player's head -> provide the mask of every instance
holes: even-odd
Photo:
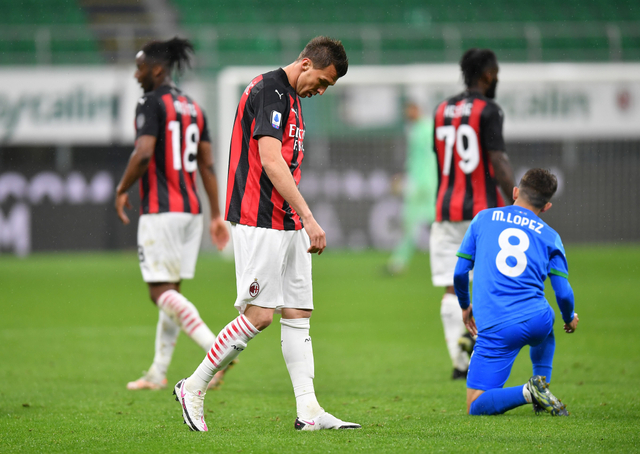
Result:
[[[319,36],[311,40],[305,47],[295,62],[300,64],[301,72],[297,80],[295,89],[299,96],[304,97],[310,97],[318,94],[322,95],[328,87],[334,85],[338,79],[346,74],[348,69],[348,60],[345,49],[340,41],[323,36]]]
[[[556,176],[545,169],[535,168],[527,171],[520,181],[517,191],[514,191],[514,198],[523,198],[529,204],[542,212],[548,210],[551,206],[550,200],[557,190],[558,185]]]
[[[408,121],[413,122],[417,121],[421,117],[421,112],[420,108],[416,102],[410,101],[405,104],[405,116]]]
[[[495,98],[496,90],[498,79],[498,67],[497,58],[494,52],[488,49],[481,49],[473,48],[466,51],[460,61],[460,65],[463,75],[465,84],[467,88],[479,88],[484,91],[484,96],[491,98]]]
[[[138,53],[136,57],[137,70],[135,76],[145,92],[153,90],[160,84],[164,82],[167,77],[170,78],[174,68],[180,74],[186,67],[190,66],[190,57],[194,50],[192,43],[185,39],[175,37],[166,41],[152,41],[146,44]]]

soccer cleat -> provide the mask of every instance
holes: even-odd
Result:
[[[141,390],[145,389],[154,390],[158,390],[165,389],[167,385],[167,379],[165,378],[159,381],[153,377],[148,373],[147,373],[142,377],[137,380],[127,383],[127,390]]]
[[[532,398],[533,411],[536,415],[540,415],[543,413],[545,413],[545,409],[541,406],[534,400]]]
[[[531,377],[527,384],[532,397],[532,402],[534,405],[534,410],[537,414],[541,409],[549,413],[553,416],[568,416],[569,414],[564,404],[549,391],[549,386],[546,382],[546,377],[537,375]]]
[[[215,390],[219,389],[222,384],[224,383],[223,379],[227,371],[231,369],[238,363],[238,359],[235,359],[230,363],[222,370],[217,372],[207,386],[207,390]]]
[[[466,380],[468,372],[467,370],[463,371],[459,369],[455,368],[453,370],[452,376],[452,380]]]
[[[309,431],[328,429],[357,429],[361,428],[361,425],[354,423],[346,422],[341,420],[326,412],[323,412],[317,417],[311,420],[303,420],[297,417],[294,426],[296,430]]]
[[[204,399],[205,393],[198,392],[198,395],[187,390],[185,386],[186,379],[182,379],[175,385],[173,393],[176,397],[176,400],[181,404],[184,423],[187,424],[191,431],[208,431],[208,429],[204,419],[203,410]]]
[[[469,332],[467,332],[461,336],[458,340],[458,344],[462,351],[463,351],[471,355],[473,352],[474,347],[476,342]]]

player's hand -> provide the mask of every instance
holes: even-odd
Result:
[[[573,333],[576,331],[579,320],[578,315],[577,313],[574,313],[574,317],[570,324],[566,324],[564,325],[564,329],[566,333]]]
[[[477,336],[477,329],[474,317],[472,311],[472,304],[470,304],[468,308],[463,310],[463,321],[467,329],[472,336]]]
[[[221,216],[212,219],[209,226],[210,234],[212,242],[217,248],[220,251],[226,246],[229,240],[229,232],[225,223]]]
[[[127,192],[120,194],[116,194],[115,203],[115,208],[118,216],[124,225],[129,225],[130,221],[124,209],[131,209],[133,208],[129,200]]]
[[[326,235],[324,231],[311,215],[303,220],[305,230],[310,240],[310,246],[307,252],[310,253],[318,253],[319,256],[322,253],[326,246]]]

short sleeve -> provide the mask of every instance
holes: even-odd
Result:
[[[160,109],[156,98],[151,96],[144,96],[138,100],[136,111],[136,116],[135,120],[136,130],[136,139],[143,135],[149,135],[157,137],[160,129],[159,124]]]
[[[564,277],[568,279],[568,265],[564,248],[560,236],[556,234],[556,239],[552,248],[552,251],[550,255],[549,266],[548,274],[553,274]]]
[[[203,126],[200,137],[200,141],[203,142],[211,142],[208,126],[208,121],[205,113],[202,110],[203,122]]]
[[[283,137],[283,132],[288,116],[288,94],[282,89],[278,90],[272,86],[264,86],[256,92],[253,100],[253,104],[255,115],[255,124],[253,134],[253,138],[257,138],[260,136],[270,136],[282,141]]]
[[[477,221],[480,215],[476,215],[470,224],[466,232],[460,247],[456,255],[459,257],[467,259],[471,261],[475,262],[476,246],[476,239]]]
[[[506,149],[502,132],[503,128],[503,113],[500,107],[490,101],[482,112],[480,129],[481,131],[481,145],[484,151],[504,151]]]

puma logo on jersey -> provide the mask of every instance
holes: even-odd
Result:
[[[278,94],[280,100],[282,98],[283,94],[279,93],[279,92],[276,88],[275,92]]]
[[[293,108],[291,108],[291,112],[293,112],[296,117],[297,118],[298,118],[298,114],[296,110]]]

